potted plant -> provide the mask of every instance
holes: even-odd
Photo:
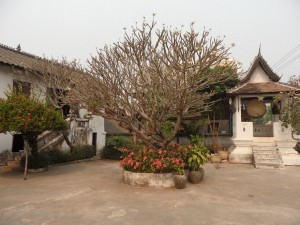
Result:
[[[227,160],[229,156],[229,154],[226,148],[224,147],[222,147],[220,146],[217,151],[218,155],[220,156],[221,160]]]
[[[210,157],[209,151],[208,150],[204,145],[202,140],[201,137],[197,136],[193,136],[191,140],[193,144],[189,150],[189,153],[187,163],[190,169],[189,175],[188,176],[188,180],[192,183],[196,184],[200,182],[203,179],[204,175],[204,171],[202,167],[200,166],[207,162]]]
[[[185,174],[184,168],[182,167],[178,167],[177,172],[174,176],[174,180],[175,186],[177,189],[181,189],[185,188],[186,184],[186,179],[187,181]]]
[[[219,134],[219,124],[216,123],[216,120],[214,115],[212,122],[209,116],[208,117],[208,122],[210,129],[212,143],[211,150],[212,154],[211,155],[211,162],[214,163],[220,163],[222,159],[222,158],[219,153],[219,149],[221,148],[219,144],[219,138],[218,140]]]

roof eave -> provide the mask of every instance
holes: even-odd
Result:
[[[277,74],[275,74],[267,63],[261,55],[260,52],[256,57],[247,74],[241,81],[241,83],[245,83],[250,80],[251,76],[253,73],[258,64],[260,64],[260,65],[272,81],[277,82],[281,79],[280,78]]]

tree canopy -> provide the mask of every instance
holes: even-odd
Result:
[[[279,96],[278,96],[276,100],[283,100],[285,104],[282,108],[281,111],[281,119],[283,123],[283,126],[288,127],[286,126],[291,125],[293,129],[293,133],[295,133],[300,134],[300,82],[300,77],[293,76],[289,78],[288,84],[291,86],[297,88],[287,93],[283,93]]]
[[[60,113],[53,108],[47,106],[43,103],[26,95],[22,94],[18,94],[13,91],[6,93],[7,99],[0,99],[0,133],[10,132],[14,132],[21,133],[25,134],[29,132],[41,133],[47,130],[61,130],[67,127],[66,123]]]
[[[22,133],[27,140],[30,147],[31,147],[32,153],[37,153],[37,139],[38,135],[47,130],[63,130],[67,128],[67,124],[60,113],[53,108],[51,108],[38,100],[31,97],[27,95],[22,94],[18,94],[13,90],[6,93],[6,99],[0,98],[0,133],[13,132],[18,133]]]
[[[94,114],[117,121],[120,126],[133,132],[146,145],[158,147],[165,147],[172,141],[180,128],[181,120],[186,117],[199,115],[209,107],[210,98],[215,92],[210,86],[224,83],[236,76],[236,71],[228,68],[237,68],[237,63],[229,58],[230,54],[230,47],[226,47],[223,43],[223,39],[210,37],[209,31],[205,30],[199,33],[194,28],[193,24],[186,30],[163,26],[159,30],[155,20],[149,23],[145,20],[141,26],[135,26],[129,31],[125,31],[124,39],[109,46],[107,45],[98,50],[97,55],[92,57],[88,62],[88,69],[84,70],[77,63],[61,63],[66,70],[62,74],[57,67],[57,61],[42,60],[35,68],[39,68],[41,80],[47,85],[65,90],[59,97],[64,102],[74,108],[79,107],[86,107]],[[174,125],[167,134],[162,131],[162,124],[171,119],[174,121]],[[213,73],[207,71],[212,68],[216,68]]]

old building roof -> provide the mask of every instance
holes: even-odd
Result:
[[[25,69],[28,68],[30,69],[34,63],[37,59],[40,59],[40,57],[21,51],[15,49],[4,45],[0,44],[0,63]]]
[[[106,133],[107,131],[107,134],[113,134],[118,135],[127,134],[131,133],[129,131],[123,128],[118,125],[118,122],[117,122],[113,120],[105,119],[104,122],[104,129]]]
[[[264,82],[260,83],[245,83],[240,86],[236,88],[231,90],[228,95],[252,94],[260,94],[275,93],[286,92],[294,90],[298,90],[297,88],[290,86],[289,85],[276,82]]]
[[[250,67],[246,73],[246,76],[241,80],[241,84],[245,83],[250,80],[251,77],[255,69],[256,68],[257,68],[259,64],[265,72],[266,74],[272,81],[277,82],[280,80],[280,77],[275,73],[273,71],[261,54],[259,50],[259,52],[258,54],[255,58],[253,62]]]

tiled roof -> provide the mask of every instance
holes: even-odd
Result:
[[[257,94],[272,93],[287,92],[293,90],[298,90],[298,89],[285,84],[273,82],[263,82],[261,83],[247,83],[243,84],[240,86],[229,91],[229,95],[248,94]]]
[[[261,66],[267,75],[272,81],[277,82],[280,80],[280,77],[275,73],[273,71],[262,56],[260,52],[259,52],[257,56],[255,58],[246,75],[241,81],[241,83],[246,83],[251,77],[256,67],[259,65]]]
[[[6,64],[12,66],[14,66],[22,68],[31,68],[34,63],[37,59],[41,59],[39,57],[25,52],[19,51],[10,47],[0,44],[0,63]]]
[[[106,119],[104,120],[104,124],[105,132],[107,132],[109,134],[129,134],[129,131],[123,128],[118,125],[118,122],[117,122],[113,120]]]

